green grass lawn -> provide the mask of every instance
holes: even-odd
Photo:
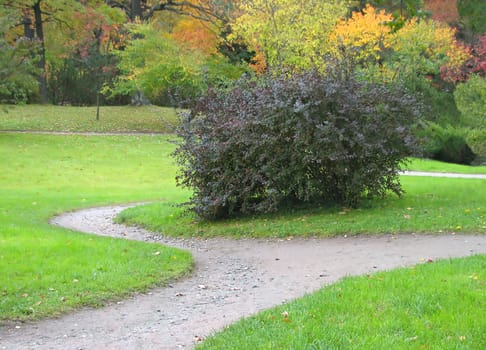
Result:
[[[176,112],[173,108],[168,108],[153,106],[136,107],[128,106],[112,106],[100,108],[100,119],[96,121],[96,107],[81,107],[40,105],[0,106],[0,130],[24,130],[47,131],[84,132],[138,132],[171,133],[178,120]]]
[[[206,340],[198,349],[261,349],[358,349],[362,350],[409,349],[471,349],[486,349],[486,255],[460,259],[446,260],[360,277],[348,278],[303,298],[260,313],[255,316],[240,321]]]
[[[175,187],[173,178],[174,166],[166,155],[171,148],[166,136],[61,136],[4,134],[0,133],[0,265],[0,321],[10,319],[29,319],[52,315],[85,305],[99,305],[108,300],[118,299],[132,292],[141,291],[188,273],[192,265],[192,259],[189,253],[157,245],[81,234],[48,225],[48,219],[53,215],[72,209],[112,203],[169,198],[174,201],[182,200],[188,195]]]

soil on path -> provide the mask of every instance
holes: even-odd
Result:
[[[345,276],[362,274],[420,263],[428,259],[433,259],[464,256],[486,252],[486,236],[462,235],[431,236],[425,235],[387,235],[376,237],[344,237],[327,239],[255,240],[197,239],[181,240],[162,237],[138,228],[130,228],[112,223],[113,216],[126,207],[94,208],[66,214],[53,219],[51,223],[80,231],[123,238],[158,242],[190,250],[195,258],[195,269],[191,277],[174,283],[166,288],[160,288],[99,309],[83,309],[58,318],[29,323],[13,323],[0,327],[0,349],[188,349],[194,347],[194,343],[240,318],[281,303],[304,295]]]

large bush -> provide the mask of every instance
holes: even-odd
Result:
[[[333,202],[355,207],[363,194],[370,196],[384,196],[388,190],[400,195],[402,191],[398,177],[399,165],[411,152],[413,145],[412,129],[418,114],[415,100],[400,89],[378,84],[369,84],[358,82],[351,78],[307,72],[299,75],[274,77],[268,76],[259,81],[248,79],[240,80],[233,88],[223,91],[211,91],[199,101],[189,114],[185,115],[178,133],[182,140],[175,152],[176,159],[182,167],[177,184],[192,188],[194,192],[189,205],[201,217],[211,219],[228,217],[240,213],[266,212],[278,209],[285,203],[320,202]]]
[[[476,156],[472,149],[469,146],[466,140],[466,132],[462,129],[448,125],[444,127],[435,123],[428,123],[426,127],[421,129],[418,134],[424,149],[425,156],[432,159],[451,163],[464,164],[468,165],[472,163]]]

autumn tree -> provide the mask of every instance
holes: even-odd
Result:
[[[217,53],[217,46],[219,41],[218,34],[218,28],[211,23],[187,16],[185,16],[176,23],[172,31],[172,36],[179,44],[196,49],[208,55],[215,54]]]
[[[354,62],[361,64],[375,64],[382,61],[384,52],[391,47],[390,38],[391,28],[387,24],[393,20],[392,15],[387,13],[383,10],[377,11],[372,6],[368,5],[361,11],[353,12],[351,18],[340,20],[330,35],[329,44],[333,51],[334,56],[338,56],[342,59],[351,57]]]
[[[390,40],[390,44],[393,48],[393,54],[391,57],[391,66],[399,70],[403,74],[435,77],[440,75],[441,67],[445,65],[451,67],[460,66],[469,56],[466,49],[458,43],[455,37],[455,30],[443,23],[431,20],[424,20],[410,19],[405,26],[394,34]]]
[[[206,55],[198,51],[180,45],[167,33],[163,33],[155,29],[154,24],[133,24],[129,26],[133,38],[122,51],[118,51],[120,61],[118,66],[120,73],[114,87],[104,89],[113,96],[122,95],[130,95],[141,92],[153,103],[162,104],[177,104],[184,100],[190,99],[196,96],[208,87],[224,83],[225,79],[237,79],[242,73],[242,68],[230,64],[220,57]]]
[[[117,73],[116,64],[116,58],[113,51],[120,49],[125,45],[126,37],[123,27],[125,19],[121,12],[102,3],[95,7],[85,5],[74,13],[74,18],[71,19],[70,26],[66,28],[59,25],[51,24],[50,57],[49,67],[50,75],[49,84],[51,97],[54,103],[89,104],[95,104],[100,88],[105,84],[109,84]],[[61,46],[51,44],[55,40],[65,43]]]
[[[47,75],[46,43],[45,28],[46,21],[62,21],[62,18],[68,18],[67,13],[80,6],[80,3],[74,2],[68,5],[64,0],[22,0],[18,1],[2,0],[0,3],[0,7],[12,11],[14,16],[18,18],[19,24],[23,25],[24,32],[23,36],[28,39],[37,43],[38,47],[38,59],[37,59],[39,71],[38,82],[39,80],[39,97],[41,103],[46,103],[48,100]]]
[[[381,65],[381,71],[394,76],[399,74],[403,77],[417,76],[422,77],[440,77],[441,69],[458,69],[469,57],[468,50],[455,39],[455,30],[444,23],[432,20],[413,18],[405,22],[402,28],[395,30],[387,25],[394,20],[392,16],[383,10],[377,12],[370,4],[364,9],[353,13],[351,18],[341,20],[335,27],[330,36],[329,42],[335,55],[340,56],[346,55],[351,56],[356,63],[370,67],[377,64]]]
[[[358,0],[359,6],[354,6],[352,10],[363,10],[368,4],[378,10],[383,10],[392,15],[394,19],[387,24],[395,31],[403,27],[407,20],[416,17],[424,17],[426,14],[423,9],[424,4],[424,0]]]
[[[266,63],[271,67],[284,66],[298,68],[306,68],[321,65],[323,56],[327,49],[326,40],[334,25],[347,11],[346,2],[342,1],[320,0],[311,0],[304,3],[296,0],[242,0],[238,6],[242,14],[232,23],[233,37],[241,37],[255,50],[262,52]]]
[[[40,71],[38,79],[39,81],[39,95],[41,103],[47,103],[48,99],[47,83],[46,60],[45,40],[44,35],[43,9],[41,8],[42,0],[36,0],[32,1],[26,1],[23,5],[23,12],[24,36],[31,40],[37,40],[39,44],[39,55],[38,64]]]
[[[441,68],[441,78],[445,81],[455,84],[467,81],[472,74],[476,74],[486,79],[486,34],[478,37],[472,45],[466,44],[464,46],[469,55],[468,59],[460,66],[450,67],[446,65]]]

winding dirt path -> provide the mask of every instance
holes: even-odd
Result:
[[[103,235],[157,242],[188,249],[193,253],[196,264],[195,270],[191,277],[175,283],[166,288],[160,288],[99,309],[83,309],[58,318],[29,323],[13,323],[0,327],[0,349],[189,349],[200,339],[240,318],[303,295],[348,275],[356,275],[420,263],[427,259],[457,257],[486,252],[486,236],[467,235],[428,236],[420,235],[388,235],[377,237],[357,237],[324,239],[262,240],[247,239],[234,241],[222,239],[200,240],[196,239],[182,240],[165,238],[137,228],[130,228],[112,223],[113,217],[126,206],[94,208],[62,215],[53,219],[51,223],[75,230]]]

